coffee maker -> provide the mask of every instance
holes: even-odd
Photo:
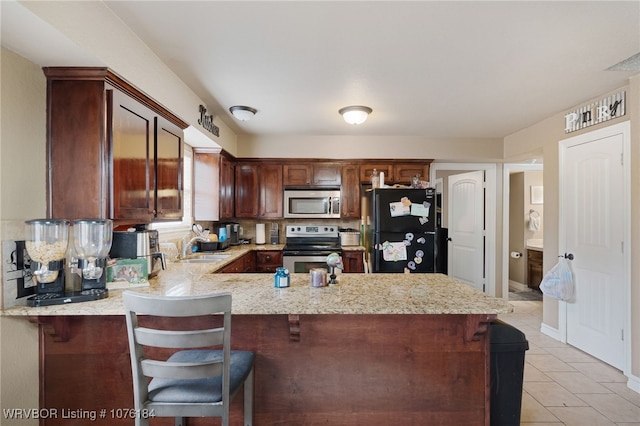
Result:
[[[229,235],[230,245],[237,245],[241,244],[240,239],[240,224],[238,223],[231,223],[227,225],[229,228]]]
[[[73,230],[77,260],[77,272],[82,277],[81,288],[82,291],[95,289],[106,289],[106,270],[108,257],[112,242],[113,228],[112,220],[85,219],[74,221]]]

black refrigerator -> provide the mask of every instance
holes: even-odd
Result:
[[[435,272],[436,202],[435,188],[420,189],[398,188],[376,188],[366,192],[365,225],[365,241],[368,257],[370,272],[389,273],[430,273]]]

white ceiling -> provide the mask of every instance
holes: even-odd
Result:
[[[226,122],[237,134],[374,135],[419,136],[434,138],[501,138],[590,99],[623,86],[636,71],[607,71],[608,67],[640,52],[640,1],[548,1],[467,1],[351,1],[255,1],[106,1],[107,6],[149,46],[209,107],[209,111]],[[3,44],[30,55],[87,55],[73,49],[43,49],[40,43],[25,47],[20,28],[8,28],[3,9]],[[338,115],[338,108],[355,104],[367,105],[374,110],[368,121],[356,128],[345,124]],[[259,111],[250,122],[240,123],[231,117],[227,108],[236,104],[252,106]]]

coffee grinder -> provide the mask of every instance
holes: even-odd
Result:
[[[109,252],[112,244],[113,228],[113,224],[112,220],[90,219],[74,220],[73,228],[74,242],[77,260],[77,273],[82,277],[81,286],[81,291],[84,292],[98,290],[106,291],[106,271]]]
[[[68,245],[69,227],[69,221],[65,220],[43,219],[25,221],[27,236],[25,242],[26,249],[31,261],[31,270],[37,284],[36,295],[28,299],[28,301],[36,299],[49,299],[63,296],[65,292],[65,257]]]

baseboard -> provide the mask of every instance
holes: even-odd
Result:
[[[635,376],[631,374],[628,378],[627,386],[632,390],[638,393],[640,393],[640,377]]]
[[[561,341],[559,330],[551,327],[543,323],[542,322],[540,331],[544,334],[559,341]]]
[[[512,280],[509,280],[509,290],[518,292],[525,291],[531,291],[531,289],[525,284],[520,283]]]

